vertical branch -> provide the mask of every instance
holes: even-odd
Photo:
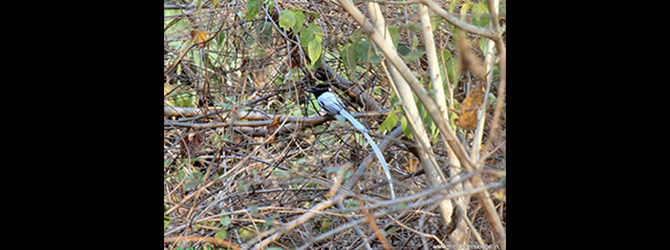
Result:
[[[483,204],[483,206],[487,219],[491,222],[493,230],[497,237],[498,243],[503,249],[506,249],[506,233],[503,227],[499,216],[494,207],[493,201],[491,199],[488,192],[477,193],[477,196]],[[498,12],[499,0],[487,0],[489,11],[491,16],[490,23],[491,29],[495,35],[493,38],[497,46],[501,59],[501,76],[507,72],[503,73],[506,69],[502,67],[506,51],[503,42],[498,21]],[[494,123],[491,127],[491,132],[495,133],[497,132],[497,125],[502,107],[502,99],[504,92],[504,82],[501,77],[499,92],[498,105],[494,114]],[[477,162],[476,168],[481,169],[485,159],[471,159]],[[474,178],[475,185],[481,184],[481,180],[477,174]],[[483,133],[479,130],[483,130],[483,117],[478,126],[478,132]],[[487,77],[489,88],[491,79],[492,70],[489,70],[489,77]],[[488,142],[484,148],[487,149],[490,142],[495,138],[491,137],[491,133]],[[492,56],[493,53],[487,53],[487,57]],[[483,108],[480,112],[485,113],[485,109]],[[494,62],[494,58],[490,58],[491,62]],[[484,103],[483,107],[485,107],[486,101],[486,97]],[[492,51],[493,47],[488,49]],[[490,64],[485,67],[489,67]]]
[[[443,118],[434,100],[422,86],[418,80],[404,63],[395,50],[390,42],[385,41],[382,36],[366,18],[361,13],[350,0],[337,0],[343,7],[362,27],[362,29],[369,33],[370,37],[388,58],[388,59],[399,72],[401,76],[405,79],[413,91],[419,98],[424,105],[429,114],[440,130],[444,140],[451,146],[461,162],[467,170],[472,170],[474,165],[470,160],[463,146],[456,137],[455,133],[448,125],[445,118]]]
[[[352,16],[362,27],[369,34],[371,38],[384,53],[388,58],[392,65],[396,67],[401,75],[409,84],[412,89],[417,95],[440,130],[443,138],[452,148],[459,159],[467,171],[474,171],[474,166],[473,162],[466,152],[463,146],[457,139],[454,132],[446,122],[446,118],[442,116],[434,99],[428,95],[428,93],[399,57],[389,41],[384,39],[382,35],[374,27],[349,0],[338,0],[345,10],[351,14]],[[477,193],[477,197],[483,202],[487,218],[493,225],[495,233],[500,241],[504,241],[505,237],[505,233],[501,223],[493,206],[493,203],[487,192]],[[476,175],[474,185],[477,186],[481,184],[481,179]],[[493,36],[497,41],[502,40],[499,32],[497,37]],[[484,33],[493,33],[488,28]],[[432,2],[430,0],[424,2]]]
[[[430,140],[420,116],[413,97],[410,88],[404,78],[400,75],[395,67],[392,64],[390,68],[390,81],[397,95],[401,102],[403,110],[407,116],[407,120],[409,124],[415,139],[421,147],[419,149],[419,156],[422,165],[428,174],[427,177],[432,185],[438,185],[445,181],[446,177],[440,168],[433,154],[433,150],[430,144]],[[395,51],[391,38],[385,24],[382,13],[377,3],[368,2],[368,7],[370,15],[375,25],[375,29],[384,33],[383,37],[385,45],[389,46]],[[449,199],[445,199],[440,202],[440,207],[444,221],[448,224],[451,220],[451,216],[453,207]],[[386,68],[383,62],[382,67]]]
[[[419,4],[420,19],[423,28],[423,32],[430,75],[437,105],[441,112],[443,117],[448,119],[448,109],[446,103],[446,97],[443,86],[437,58],[437,53],[432,30],[432,26],[427,6],[423,4]],[[451,222],[452,215],[454,210],[450,201],[446,201],[450,207],[449,212],[443,216],[450,219],[444,221],[448,223],[456,223],[453,232],[449,235],[449,239],[456,244],[466,244],[466,236],[467,226],[463,221],[468,219],[462,214],[457,218],[455,222]],[[449,176],[457,176],[457,171],[461,166],[460,162],[449,145],[445,143],[446,150],[448,154],[449,167]],[[467,205],[470,195],[457,198],[455,206],[461,210],[467,209]],[[462,184],[458,184],[454,186],[454,191],[458,192],[463,190],[463,186],[472,187],[468,180]]]
[[[389,242],[386,239],[379,229],[377,225],[375,217],[371,214],[369,213],[365,207],[365,203],[362,199],[358,198],[359,209],[360,208],[361,209],[361,213],[365,216],[369,223],[370,227],[376,235],[377,237],[381,242],[385,249],[389,250],[393,248]]]
[[[500,77],[496,107],[493,116],[491,127],[489,131],[489,137],[483,149],[485,152],[491,149],[492,143],[497,140],[499,123],[500,121],[500,116],[502,112],[503,101],[506,89],[506,50],[504,42],[502,38],[502,33],[498,19],[499,0],[489,0],[487,1],[491,16],[491,27],[498,36],[494,40],[499,54],[498,54],[500,61]]]

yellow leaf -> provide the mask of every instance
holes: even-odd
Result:
[[[206,34],[208,33],[205,31],[193,30],[190,32],[193,42],[196,43],[203,42],[207,40]],[[202,44],[198,46],[201,48],[204,47],[204,44]]]
[[[471,49],[463,32],[459,32],[458,47],[459,59],[458,64],[461,71],[469,71],[474,74],[478,78],[476,86],[470,91],[464,100],[461,105],[461,110],[455,111],[460,117],[453,121],[458,126],[468,130],[474,130],[477,125],[477,112],[482,106],[484,99],[486,90],[485,83],[486,76],[483,64]]]
[[[461,105],[461,109],[457,111],[459,118],[455,119],[454,122],[457,126],[461,127],[467,130],[472,130],[476,128],[477,124],[477,110],[482,106],[484,98],[485,91],[484,82],[480,81],[469,93]]]
[[[495,190],[492,194],[496,199],[501,200],[506,202],[506,195],[502,192],[498,190],[496,192]]]

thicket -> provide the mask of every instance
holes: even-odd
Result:
[[[166,1],[164,7],[164,248],[281,249],[430,249],[438,245],[482,245],[506,249],[506,206],[505,195],[506,161],[506,1],[431,1],[287,1],[265,0],[231,1]],[[344,120],[322,114],[313,96],[304,90],[326,83],[350,106],[350,112],[370,130],[391,168],[396,198],[391,199],[386,177],[366,140]]]

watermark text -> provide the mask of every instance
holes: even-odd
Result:
[[[448,244],[446,245],[435,245],[434,244],[433,249],[499,249],[499,245],[454,245]]]

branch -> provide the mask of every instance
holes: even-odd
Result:
[[[225,112],[230,112],[230,109],[225,109],[221,107],[211,107],[207,109],[201,108],[170,107],[164,107],[164,116],[175,117],[193,117],[206,115],[208,119],[209,118],[215,118],[218,116],[214,116],[218,113]],[[259,112],[251,111],[249,112],[239,112],[242,119],[257,120],[270,119],[271,115]],[[208,113],[204,114],[206,110]]]
[[[361,26],[369,35],[371,39],[383,52],[392,64],[409,84],[413,91],[419,98],[424,105],[429,114],[439,129],[444,140],[452,149],[465,169],[470,172],[475,170],[475,165],[456,136],[452,128],[447,124],[446,117],[443,117],[434,99],[427,92],[422,85],[405,64],[394,49],[391,43],[383,38],[379,31],[366,19],[350,0],[337,0],[340,4]],[[505,241],[505,232],[499,229],[500,220],[495,217],[488,209],[492,206],[492,202],[485,189],[483,193],[478,193],[477,196],[483,203],[487,211],[486,215],[488,220],[494,224],[494,230],[500,238],[497,240]],[[492,36],[489,30],[481,30],[474,31],[472,26],[464,26],[462,29],[472,33],[483,35],[492,38],[497,42],[501,40],[500,36]],[[481,184],[481,179],[475,177],[474,185],[476,189],[483,186],[476,187]],[[436,4],[428,0],[424,0],[427,6],[435,8]],[[450,16],[450,18],[456,19]]]
[[[316,205],[311,209],[307,212],[296,219],[281,226],[276,228],[280,228],[275,233],[255,245],[252,249],[261,249],[265,247],[269,244],[277,239],[282,235],[292,229],[304,223],[310,219],[314,216],[318,214],[317,212],[328,208],[336,204],[346,197],[344,193],[339,193],[334,197],[326,201],[320,203]]]
[[[388,241],[381,232],[380,232],[376,222],[376,218],[368,212],[368,211],[365,207],[364,201],[363,200],[359,198],[358,201],[359,207],[361,211],[365,217],[368,222],[370,227],[381,242],[385,249],[390,250],[388,249],[393,249],[393,248]]]
[[[462,21],[458,18],[450,14],[437,5],[436,3],[430,0],[420,0],[420,2],[424,4],[430,8],[430,9],[448,22],[461,29],[470,33],[480,35],[491,39],[495,39],[500,37],[500,33],[495,33],[493,30],[476,26]]]
[[[238,118],[232,121],[230,117],[222,122],[198,123],[178,121],[164,120],[164,126],[187,127],[198,129],[203,129],[229,126],[254,127],[259,127],[270,126],[275,123],[275,119],[270,117],[270,119],[253,121],[239,121],[239,119],[244,119],[265,118],[265,116],[259,113],[249,112],[240,112]],[[325,115],[327,116],[300,117],[298,116],[278,116],[280,117],[278,121],[280,124],[284,122],[298,124],[315,126],[331,120],[336,120],[335,116]],[[380,111],[363,112],[351,114],[356,118],[365,118],[382,116],[386,116],[390,111],[388,110]],[[203,111],[187,111],[185,112],[198,113]]]
[[[398,198],[394,200],[381,201],[367,206],[365,208],[369,210],[382,207],[391,207],[387,210],[378,212],[371,214],[373,218],[376,218],[388,215],[398,211],[410,208],[422,207],[446,199],[450,199],[468,195],[468,196],[486,191],[487,189],[498,188],[503,185],[499,183],[496,183],[449,194],[444,194],[441,190],[452,188],[454,185],[472,177],[476,173],[472,172],[461,176],[461,180],[455,180],[451,182],[436,186],[420,193]],[[297,249],[304,249],[317,242],[330,238],[336,233],[349,229],[368,220],[368,217],[355,220],[353,220],[316,237],[314,237]],[[349,211],[360,211],[360,208],[350,207]],[[408,204],[412,204],[405,206],[392,206],[399,203]],[[339,193],[334,199],[343,193]],[[374,237],[376,235],[371,235],[370,239]],[[422,199],[421,202],[417,200]],[[416,202],[412,203],[414,199]]]
[[[326,201],[320,203],[298,218],[285,224],[276,230],[272,229],[261,234],[273,233],[272,235],[255,245],[253,249],[260,249],[266,246],[290,230],[305,222],[317,214],[317,212],[325,209],[342,201],[348,192],[339,191],[334,197]],[[369,154],[361,163],[356,172],[347,183],[343,185],[344,189],[349,189],[356,185],[358,178],[363,174],[358,172],[364,172],[376,156],[373,154]],[[393,131],[389,137],[379,144],[379,148],[383,151],[387,149],[396,137],[402,136],[402,129],[399,127]],[[361,222],[350,222],[352,227]],[[343,190],[342,188],[337,190]],[[332,229],[331,232],[335,232]]]
[[[402,76],[409,84],[411,88],[425,106],[429,114],[440,130],[444,139],[452,148],[465,168],[469,171],[473,169],[474,164],[470,160],[463,146],[458,140],[454,132],[446,122],[446,118],[442,117],[441,113],[436,103],[409,69],[403,62],[393,47],[391,43],[385,41],[383,37],[355,6],[350,0],[337,0],[349,14],[358,22],[365,31],[369,33],[371,38],[387,57],[396,68]]]
[[[404,77],[399,74],[397,68],[392,65],[389,69],[391,75],[390,80],[402,105],[403,110],[407,116],[407,120],[414,135],[414,140],[422,146],[418,148],[421,164],[426,172],[430,183],[434,186],[439,185],[446,180],[445,174],[439,167],[434,155],[432,154],[433,150],[426,130],[417,108],[409,87]],[[377,31],[381,31],[385,35],[384,42],[394,50],[389,33],[385,26],[385,21],[382,13],[377,3],[368,2],[368,11]],[[445,224],[449,224],[453,207],[450,200],[446,199],[439,201],[440,207]],[[430,21],[428,25],[423,27],[430,35],[425,37],[428,57],[432,55],[435,59],[435,48],[430,46],[433,39],[430,27]],[[427,8],[422,14],[426,18],[428,18]],[[386,69],[384,61],[381,66]],[[437,65],[437,59],[433,60]]]
[[[205,242],[215,244],[229,248],[237,250],[238,249],[242,249],[238,245],[229,241],[223,240],[218,240],[213,237],[209,236],[178,236],[176,237],[172,237],[164,238],[164,243],[179,242],[186,241],[201,242]]]
[[[374,153],[369,155],[363,159],[353,175],[350,178],[343,186],[347,189],[353,189],[356,185],[367,169],[372,163],[376,157]],[[398,126],[389,134],[389,136],[382,141],[378,146],[381,151],[385,151],[389,148],[391,144],[404,135],[403,130],[402,132],[402,127]]]

